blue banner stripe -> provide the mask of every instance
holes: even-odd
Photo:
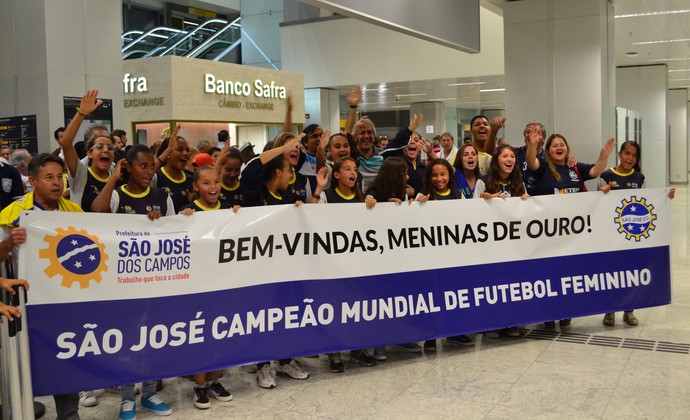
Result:
[[[262,285],[182,296],[84,303],[31,305],[27,308],[30,336],[34,393],[38,395],[58,394],[213,370],[246,363],[296,356],[386,345],[574,317],[667,304],[671,302],[669,246],[600,253],[340,279],[300,281]],[[137,351],[143,327],[149,344]],[[252,329],[250,318],[262,319]],[[270,317],[279,315],[281,320],[271,323]],[[310,317],[306,307],[311,307],[314,316]],[[227,281],[232,284],[233,276],[229,272]]]

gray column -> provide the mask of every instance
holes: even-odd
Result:
[[[99,88],[101,97],[113,99],[115,124],[123,122],[122,62],[120,50],[121,20],[121,3],[109,0],[69,1],[37,0],[0,0],[0,48],[3,52],[0,68],[0,116],[37,114],[38,136],[38,149],[42,152],[52,151],[57,146],[52,139],[52,130],[64,124],[63,96],[81,96],[88,88]]]
[[[525,144],[522,132],[528,122],[539,121],[544,124],[549,134],[557,132],[567,137],[573,154],[582,162],[593,163],[597,158],[602,145],[606,138],[614,135],[613,122],[614,111],[613,42],[613,9],[609,2],[598,0],[531,0],[518,2],[504,2],[505,80],[506,115],[508,119],[506,127],[506,142],[515,146]]]

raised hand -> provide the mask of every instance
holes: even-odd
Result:
[[[505,122],[507,118],[508,117],[502,117],[498,116],[491,119],[491,128],[492,132],[496,132],[505,126]]]
[[[348,96],[347,99],[349,105],[354,106],[358,106],[361,100],[362,95],[362,91],[361,86],[357,85]]]
[[[89,114],[95,110],[104,103],[103,101],[97,99],[98,93],[98,89],[91,89],[84,94],[82,98],[79,106],[79,110],[81,114]]]

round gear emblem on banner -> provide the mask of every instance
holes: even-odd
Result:
[[[621,203],[621,206],[616,208],[616,213],[619,215],[613,220],[619,225],[618,232],[625,235],[628,240],[634,239],[639,242],[642,237],[647,238],[651,232],[655,229],[654,221],[658,218],[653,212],[654,206],[646,203],[645,197],[638,200],[636,196],[632,196],[629,201],[624,199]]]
[[[79,282],[81,289],[88,288],[91,280],[99,284],[102,279],[102,273],[108,268],[106,264],[108,257],[105,253],[105,246],[101,244],[96,236],[90,235],[84,230],[77,230],[73,227],[69,227],[65,230],[57,227],[55,236],[47,235],[43,239],[48,244],[47,248],[39,250],[39,257],[50,260],[50,264],[44,271],[47,276],[51,278],[59,274],[62,278],[61,286],[71,288],[75,282]]]

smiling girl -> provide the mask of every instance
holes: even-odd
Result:
[[[515,152],[512,146],[504,144],[498,147],[492,158],[488,171],[486,184],[475,190],[475,197],[479,197],[487,199],[492,198],[523,197],[523,199],[528,197],[523,181],[521,172],[518,166]]]
[[[641,170],[639,162],[641,158],[641,152],[640,145],[633,141],[625,141],[621,146],[618,154],[619,158],[619,164],[603,172],[600,177],[600,181],[599,190],[606,193],[612,190],[625,189],[638,189],[643,187],[645,177]],[[632,310],[625,310],[623,319],[626,324],[632,326],[637,326],[639,322]],[[608,326],[615,326],[615,312],[613,313],[606,313],[603,321],[603,325]],[[675,195],[675,188],[671,188],[668,193],[669,199],[673,199]]]
[[[532,132],[527,141],[526,163],[536,179],[536,189],[537,195],[562,194],[586,192],[585,181],[598,177],[605,169],[608,158],[615,146],[615,139],[610,137],[603,147],[595,164],[577,163],[571,167],[567,165],[570,156],[568,144],[564,136],[557,134],[553,134],[547,139],[544,149],[544,159],[537,157],[537,150],[541,141],[541,137],[538,133]],[[559,323],[561,327],[570,327],[571,319],[562,319]],[[555,321],[549,321],[544,323],[546,328],[551,329],[555,327]]]
[[[162,216],[175,215],[172,200],[165,190],[158,188],[150,188],[155,168],[153,153],[146,145],[137,144],[128,150],[125,159],[118,162],[114,172],[100,193],[93,202],[91,208],[95,212],[105,212],[148,215],[149,219],[154,220]],[[129,173],[127,184],[123,185],[119,188],[115,188],[122,175],[123,168]]]
[[[175,208],[175,212],[179,212],[183,206],[190,203],[192,196],[192,173],[186,170],[187,162],[191,162],[190,149],[185,139],[177,135],[180,128],[179,125],[173,132],[169,139],[164,140],[158,152],[157,162],[163,166],[156,171],[156,176],[153,183],[154,186],[166,190],[172,199]]]
[[[428,200],[439,200],[458,199],[462,198],[462,194],[458,189],[456,185],[454,168],[444,159],[440,158],[432,161],[427,168],[424,179],[424,194],[416,197],[416,201],[424,202]]]
[[[300,149],[297,147],[292,147],[283,151],[283,156],[290,166],[290,177],[286,193],[290,194],[295,201],[307,202],[307,201],[312,194],[312,189],[307,177],[303,174],[296,171],[300,157]],[[272,148],[279,148],[295,138],[294,134],[288,132],[284,132],[275,137]]]
[[[213,166],[203,165],[194,172],[193,183],[194,192],[198,194],[199,198],[183,207],[180,213],[190,216],[197,211],[209,211],[229,208],[229,206],[219,201],[219,197],[221,188],[221,181],[220,176]],[[221,371],[211,371],[199,373],[193,375],[194,384],[193,395],[193,402],[195,407],[201,409],[206,409],[210,407],[210,402],[209,395],[222,402],[232,401],[233,397],[218,381],[221,375]]]
[[[569,146],[564,136],[557,134],[552,134],[546,142],[544,155],[543,159],[537,157],[537,149],[539,140],[534,135],[530,138],[526,156],[526,161],[529,168],[533,172],[537,182],[537,195],[564,194],[582,192],[587,191],[584,185],[585,181],[598,177],[605,169],[608,157],[612,153],[616,140],[610,137],[603,147],[597,160],[594,164],[578,163],[570,168],[567,164],[570,154]]]

